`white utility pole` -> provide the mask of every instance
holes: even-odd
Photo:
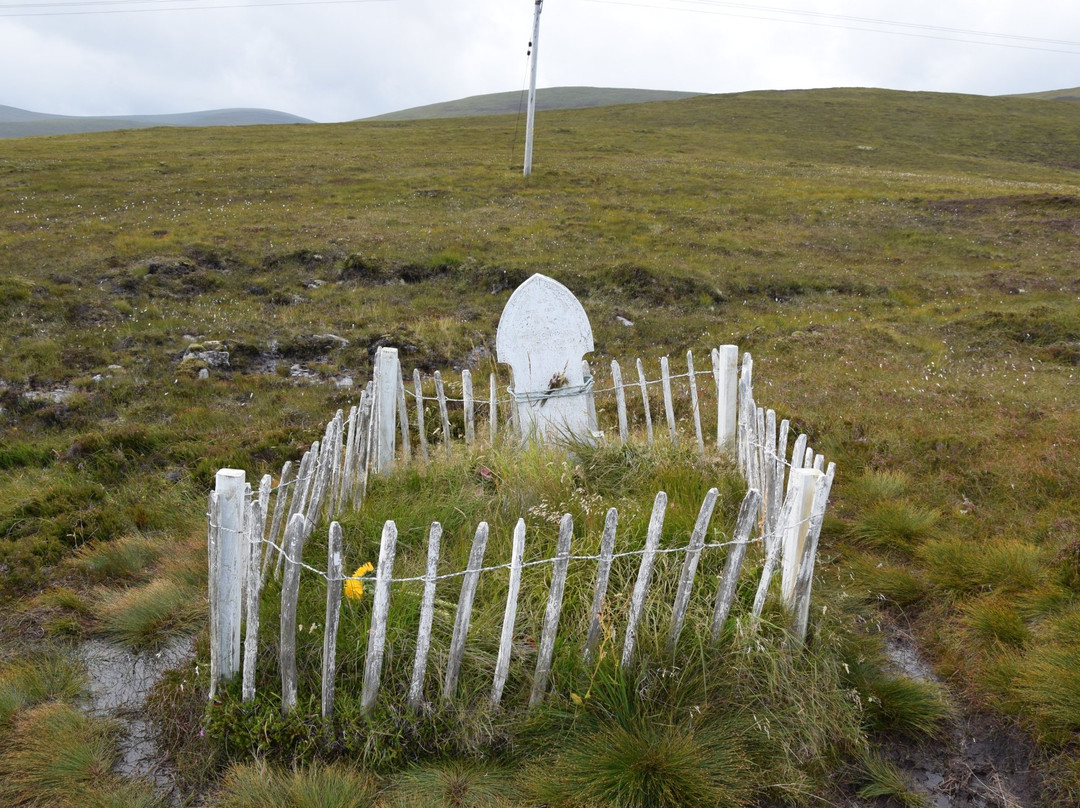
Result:
[[[537,60],[540,16],[544,0],[535,0],[533,35],[530,45],[531,56],[530,75],[530,86],[528,99],[524,164],[524,177],[531,174],[533,144],[533,130],[535,114]]]

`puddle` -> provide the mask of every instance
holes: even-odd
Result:
[[[179,795],[175,791],[173,773],[158,753],[155,730],[142,711],[148,693],[165,671],[175,668],[191,657],[191,638],[182,638],[171,643],[159,651],[135,653],[104,641],[94,639],[84,642],[77,653],[85,665],[89,676],[89,692],[86,706],[90,714],[115,720],[121,728],[118,744],[119,759],[115,769],[125,778],[150,780],[162,795],[170,797],[175,805]]]

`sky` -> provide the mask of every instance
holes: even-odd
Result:
[[[0,0],[0,105],[64,115],[113,115],[167,113],[238,107],[272,108],[322,122],[344,121],[481,94],[526,89],[535,0]],[[995,95],[1080,87],[1080,4],[1075,0],[906,0],[777,0],[734,2],[715,0],[544,0],[540,21],[537,87],[592,86],[726,93],[754,90],[853,86]]]

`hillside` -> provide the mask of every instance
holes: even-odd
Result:
[[[36,112],[0,105],[0,138],[10,138],[136,129],[164,126],[187,127],[226,126],[313,123],[307,119],[278,111],[259,109],[225,109],[173,114],[119,116],[67,116]]]
[[[1019,94],[1013,97],[1031,98],[1043,100],[1076,101],[1080,101],[1080,88],[1073,88],[1069,89],[1064,89],[1023,94]]]
[[[537,88],[536,99],[536,110],[572,109],[676,100],[691,97],[699,94],[687,92],[585,87]],[[527,91],[487,94],[452,101],[422,106],[371,117],[365,120],[414,120],[508,114],[523,112],[527,99]]]
[[[725,805],[869,805],[889,794],[903,804],[1076,806],[1080,800],[1080,401],[1080,106],[1038,99],[843,89],[749,93],[543,112],[537,119],[533,176],[521,177],[519,130],[510,116],[273,127],[164,128],[7,142],[0,162],[0,600],[0,801],[51,804],[43,736],[115,752],[115,730],[78,723],[83,651],[90,641],[189,649],[194,656],[151,694],[175,789],[194,805],[289,804],[225,799],[268,783],[281,794],[322,778],[352,778],[359,806],[382,806],[409,787],[413,804],[436,804],[437,783],[498,783],[504,804],[572,804],[572,796],[539,797],[554,771],[594,781],[600,757],[624,774],[641,749],[680,763],[682,790],[743,771]],[[736,615],[717,644],[700,641],[692,658],[663,658],[663,608],[652,614],[654,657],[626,677],[599,666],[588,680],[562,647],[562,696],[538,711],[434,708],[419,719],[391,706],[368,722],[355,708],[356,682],[343,677],[333,732],[317,718],[318,693],[307,684],[299,714],[283,718],[276,689],[263,681],[255,704],[242,704],[237,686],[207,706],[206,605],[207,494],[220,467],[244,468],[252,481],[300,458],[336,411],[356,404],[379,346],[398,347],[405,371],[442,372],[454,398],[459,370],[501,371],[491,357],[497,319],[511,291],[534,271],[554,277],[578,295],[594,327],[597,384],[610,384],[610,359],[700,356],[729,342],[754,355],[754,390],[839,469],[823,533],[806,649],[788,643],[778,602],[757,636],[740,620],[755,592],[740,588]],[[376,557],[379,525],[388,511],[443,508],[449,553],[467,553],[455,513],[494,493],[541,521],[550,508],[591,506],[594,489],[658,474],[673,495],[722,476],[713,457],[696,466],[671,447],[568,461],[513,460],[481,447],[372,488],[381,509],[351,514],[344,561],[351,570]],[[360,668],[367,601],[351,603],[348,663]],[[135,804],[136,781],[99,780],[94,798]],[[480,597],[479,633],[500,625],[499,584]],[[490,681],[486,639],[471,657],[473,681]],[[414,641],[399,631],[390,664],[400,673]],[[325,587],[311,595],[304,625],[321,624]],[[508,484],[532,471],[546,486],[518,496]],[[199,355],[228,353],[199,379]],[[434,446],[442,426],[434,406],[427,422]],[[260,666],[276,665],[271,628]],[[418,530],[402,537],[415,563]],[[759,572],[764,561],[755,547],[745,563]],[[714,793],[682,804],[717,805]]]

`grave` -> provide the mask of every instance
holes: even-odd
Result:
[[[504,307],[496,335],[496,360],[511,367],[513,381],[511,388],[518,428],[523,439],[551,442],[593,439],[597,426],[588,406],[593,382],[583,363],[584,355],[594,350],[592,328],[585,310],[572,292],[559,282],[541,274],[534,274],[514,291]]]

